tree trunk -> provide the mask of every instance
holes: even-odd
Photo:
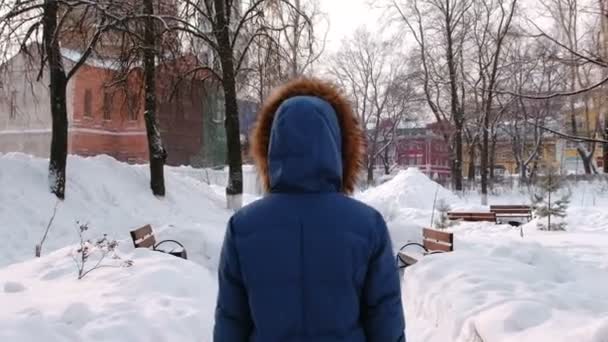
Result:
[[[463,187],[462,182],[462,157],[463,153],[462,140],[462,128],[457,128],[457,132],[455,134],[455,154],[452,159],[451,171],[452,175],[452,181],[453,187],[455,191],[462,191]]]
[[[455,155],[453,156],[452,167],[452,180],[453,186],[456,191],[462,191],[462,167],[463,145],[462,147],[463,137],[464,113],[462,113],[458,95],[457,72],[456,67],[455,54],[453,44],[453,29],[451,25],[451,18],[448,16],[445,17],[446,25],[446,45],[446,57],[449,73],[451,112],[454,124],[456,130],[454,140]]]
[[[608,14],[606,6],[607,4],[604,0],[600,0],[601,21],[602,49],[603,54],[603,58],[608,58]],[[603,143],[603,172],[608,174],[608,143]],[[608,140],[608,113],[604,112],[604,134],[603,136],[604,140]],[[603,69],[604,77],[608,75],[606,68]]]
[[[145,101],[144,116],[148,142],[150,169],[151,180],[150,184],[153,194],[157,196],[165,196],[164,171],[164,165],[167,154],[164,148],[156,120],[156,76],[155,55],[156,51],[155,38],[155,23],[153,18],[145,18],[143,62],[144,67]],[[143,0],[144,15],[154,15],[153,0]]]
[[[552,197],[551,199],[552,192],[553,191],[549,190],[548,195],[548,215],[547,217],[548,221],[547,230],[550,231],[552,230],[551,225],[552,207],[552,202],[551,204]],[[549,175],[549,181],[552,182],[552,177],[553,176]]]
[[[475,180],[475,160],[476,156],[475,149],[475,143],[473,142],[469,148],[469,158],[468,177],[468,181],[472,184],[474,184]]]
[[[539,167],[538,158],[535,158],[530,169],[530,171],[528,179],[531,184],[534,184],[537,176]]]
[[[602,144],[603,154],[603,172],[607,174],[608,174],[608,143],[604,143]],[[608,114],[604,114],[604,134],[603,136],[604,140],[608,140]]]
[[[370,187],[374,185],[373,183],[374,181],[374,166],[373,164],[369,164],[367,168],[367,181],[368,187]]]
[[[224,0],[214,0],[215,8],[215,26],[214,31],[218,45],[218,52],[222,68],[223,86],[225,102],[225,125],[227,145],[229,171],[228,182],[226,192],[229,209],[239,209],[242,205],[243,182],[242,161],[240,135],[240,130],[234,64],[234,58],[230,40],[229,23],[226,17],[225,5]]]
[[[603,146],[603,172],[607,174],[608,174],[608,143],[604,143]],[[606,119],[605,120],[605,131],[604,140],[608,139],[608,118]]]
[[[389,152],[389,148],[385,148],[384,155],[384,167],[385,175],[389,175],[391,171],[390,168],[391,164]]]
[[[487,205],[488,183],[488,174],[489,138],[489,133],[488,135],[489,127],[489,113],[485,112],[483,120],[483,134],[481,156],[480,170],[481,176],[481,189],[482,195],[481,199],[482,205]]]
[[[592,160],[593,160],[592,155],[588,155],[583,149],[577,149],[577,152],[580,158],[584,168],[585,174],[589,175],[593,173]]]
[[[47,57],[50,76],[50,101],[52,120],[52,134],[49,167],[49,184],[51,192],[61,199],[65,199],[66,166],[67,162],[68,140],[68,125],[66,99],[67,78],[63,67],[61,54],[59,44],[59,40],[55,38],[57,27],[58,5],[57,1],[53,0],[45,0],[43,16],[43,38],[45,50]]]
[[[496,155],[496,147],[497,141],[495,135],[492,139],[489,149],[489,180],[491,185],[493,183],[492,182],[495,178]]]
[[[586,175],[590,175],[595,172],[593,172],[593,164],[592,166],[593,158],[593,153],[589,155],[584,151],[579,150],[579,155],[581,158],[584,167],[585,173]]]
[[[520,182],[522,184],[527,184],[527,167],[525,163],[523,162],[519,162],[518,165],[519,166]]]

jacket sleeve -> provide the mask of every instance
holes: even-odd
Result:
[[[241,272],[239,259],[235,242],[235,236],[231,219],[227,227],[220,258],[218,277],[219,279],[219,291],[215,313],[214,342],[244,342],[249,341],[253,326],[246,289],[245,289]]]
[[[391,241],[386,224],[381,215],[377,214],[377,223],[375,247],[370,260],[363,290],[363,304],[362,311],[364,328],[369,342],[405,342],[405,324],[402,304],[398,269],[394,260]]]

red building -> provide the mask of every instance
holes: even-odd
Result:
[[[124,83],[114,85],[117,73],[110,59],[90,58],[69,81],[66,91],[66,102],[68,114],[68,153],[83,156],[106,154],[118,160],[133,163],[145,163],[148,159],[148,151],[144,115],[143,77],[141,68],[133,69]],[[48,157],[51,133],[50,99],[48,74],[44,73],[41,80],[30,83],[38,69],[27,61],[27,57],[21,52],[4,65],[7,69],[6,77],[0,85],[0,152],[22,152],[41,157]],[[177,83],[176,78],[180,73],[176,69],[189,67],[188,59],[184,57],[159,67],[157,73],[157,118],[165,147],[169,154],[167,164],[172,165],[190,164],[192,157],[200,153],[203,143],[203,111],[205,105],[203,75],[193,75],[192,79]],[[69,69],[80,56],[78,52],[62,48],[64,63]]]
[[[420,128],[405,128],[397,130],[397,134],[394,155],[395,162],[402,167],[417,167],[424,173],[431,178],[439,181],[446,182],[451,178],[449,149],[436,124],[431,124]]]
[[[132,71],[126,84],[113,87],[107,87],[116,76],[111,68],[90,64],[82,67],[76,74],[71,84],[73,92],[70,98],[73,102],[70,129],[70,154],[85,155],[107,154],[121,161],[136,163],[148,162],[147,139],[144,118],[143,74],[141,69]],[[186,58],[175,60],[173,65],[165,65],[159,68],[157,78],[157,119],[165,147],[168,153],[167,165],[189,165],[192,157],[199,153],[202,147],[203,121],[203,102],[204,86],[201,77],[179,83],[176,78],[182,65],[188,65]]]
[[[67,97],[70,122],[69,133],[69,153],[84,156],[107,154],[119,160],[135,163],[144,162],[148,159],[147,137],[143,117],[143,106],[140,93],[133,89],[139,89],[140,77],[134,74],[128,81],[130,86],[115,88],[107,88],[106,84],[113,78],[113,70],[97,65],[88,64],[81,67],[70,82]]]

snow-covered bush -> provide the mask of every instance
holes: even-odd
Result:
[[[130,260],[123,260],[117,255],[116,250],[118,243],[117,241],[108,239],[107,234],[104,234],[102,238],[98,239],[94,242],[84,237],[89,228],[88,224],[81,224],[77,223],[78,227],[79,241],[79,247],[72,253],[72,257],[78,269],[78,280],[83,279],[86,275],[95,270],[102,268],[113,268],[130,267],[134,263]],[[93,266],[87,267],[87,263],[92,257],[97,260]],[[104,263],[104,260],[109,256],[114,261],[110,263]]]
[[[449,219],[447,213],[451,211],[451,207],[448,202],[443,199],[440,199],[437,204],[436,210],[438,214],[438,218],[435,221],[435,228],[440,229],[446,229],[452,225],[452,223]]]

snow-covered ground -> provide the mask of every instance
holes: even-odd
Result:
[[[230,212],[224,209],[223,190],[218,184],[210,186],[193,174],[195,170],[168,168],[166,175],[168,194],[165,199],[157,199],[148,191],[148,171],[146,167],[125,165],[107,157],[84,158],[69,157],[67,199],[58,205],[57,214],[40,259],[33,258],[34,247],[39,241],[57,202],[46,190],[46,161],[19,154],[0,155],[0,334],[0,341],[194,341],[211,341],[214,308],[217,289],[215,275],[221,242]],[[485,223],[461,224],[449,229],[455,233],[455,253],[425,257],[405,272],[403,282],[408,342],[458,341],[524,341],[608,342],[608,210],[608,197],[605,184],[579,184],[574,188],[566,232],[540,232],[533,222],[524,227],[522,239],[519,229]],[[422,227],[430,226],[434,199],[445,199],[455,210],[480,209],[478,196],[472,195],[461,198],[440,187],[415,169],[410,169],[377,188],[358,194],[358,198],[378,208],[386,217],[396,248],[409,241],[420,241]],[[89,222],[91,239],[103,235],[120,240],[118,254],[124,259],[134,260],[132,267],[98,269],[79,281],[72,255],[78,241],[77,222]],[[189,254],[188,261],[155,252],[132,249],[129,230],[151,223],[160,238],[176,239],[184,243]],[[527,203],[527,195],[514,192],[490,198],[490,203]],[[108,259],[103,264],[119,265],[119,261]],[[254,201],[255,196],[248,195],[244,202]]]
[[[535,221],[523,226],[523,237],[519,228],[488,223],[463,223],[449,229],[455,234],[455,252],[424,257],[419,263],[406,269],[403,281],[403,292],[407,321],[408,341],[442,342],[447,341],[519,341],[608,342],[608,209],[608,195],[604,194],[605,184],[579,184],[572,189],[572,203],[568,211],[568,227],[566,232],[545,232],[537,230]],[[396,246],[420,240],[421,228],[429,226],[435,194],[449,202],[454,210],[487,209],[480,206],[478,196],[459,199],[427,178],[415,169],[410,169],[377,188],[361,194],[360,198],[377,207],[386,216]],[[530,202],[525,194],[512,193],[490,198],[490,204],[523,204]]]
[[[47,190],[47,161],[19,154],[0,155],[0,291],[0,341],[40,341],[42,337],[46,342],[83,341],[210,341],[217,287],[215,274],[226,222],[231,213],[224,209],[224,199],[206,184],[168,168],[166,175],[168,194],[164,199],[154,198],[148,189],[148,168],[141,166],[130,166],[102,156],[91,158],[70,157],[68,163],[68,179],[66,200],[58,205],[56,216],[39,260],[33,258],[35,245],[40,241],[57,202]],[[89,223],[88,237],[96,239],[104,235],[121,241],[118,252],[123,259],[133,259],[134,265],[128,268],[103,268],[91,273],[81,280],[77,280],[77,269],[70,254],[78,243],[77,222]],[[128,231],[150,223],[160,239],[176,239],[184,244],[189,255],[189,261],[155,252],[133,249]],[[116,264],[110,258],[102,264]]]

